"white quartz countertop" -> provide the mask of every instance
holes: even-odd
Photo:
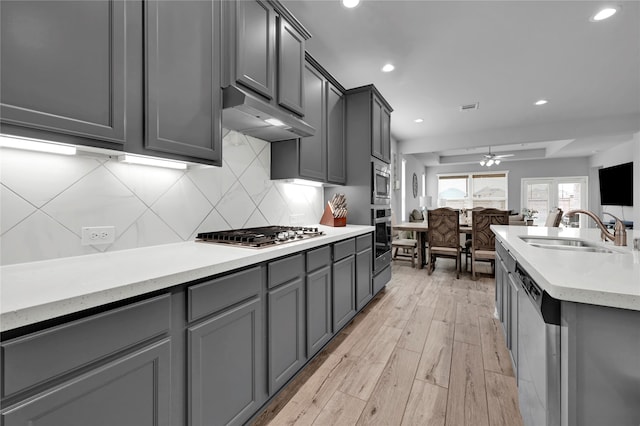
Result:
[[[533,279],[541,287],[552,297],[561,300],[635,310],[640,311],[640,253],[632,250],[634,238],[640,238],[640,231],[627,231],[628,247],[615,247],[611,241],[604,242],[600,240],[600,229],[530,227],[524,226],[494,226],[492,228],[497,237]],[[601,253],[551,249],[532,246],[521,239],[522,236],[560,237],[584,240],[610,249],[615,253]]]
[[[244,248],[201,242],[188,242],[148,247],[11,265],[0,267],[0,332],[136,296],[255,264],[374,231],[374,226],[348,225],[344,227],[330,227],[317,225],[326,235],[261,249]]]

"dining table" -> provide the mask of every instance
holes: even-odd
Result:
[[[397,231],[406,231],[415,232],[418,249],[418,263],[417,268],[422,269],[427,263],[425,247],[425,244],[428,240],[428,224],[425,220],[421,222],[403,222],[398,224],[392,225],[392,228]],[[468,235],[471,234],[472,228],[470,224],[464,223],[459,225],[459,233]]]

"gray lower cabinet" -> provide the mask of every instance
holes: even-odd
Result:
[[[41,1],[2,1],[1,7],[0,61],[2,65],[0,92],[2,133],[25,135],[25,131],[34,129],[57,135],[78,136],[73,142],[121,150],[127,138],[127,101],[126,62],[127,50],[133,47],[133,40],[125,30],[127,22],[126,2],[111,0],[83,2]],[[46,133],[36,135],[47,140]]]
[[[304,281],[301,276],[268,292],[268,372],[269,394],[273,394],[291,378],[304,364],[306,360],[305,351],[305,314]]]
[[[264,373],[262,343],[262,301],[257,297],[188,329],[189,368],[188,375],[189,424],[193,426],[243,424],[260,406],[262,402],[258,386],[261,382],[259,378]]]
[[[332,338],[332,284],[331,249],[329,245],[325,247],[307,252],[306,296],[307,358],[311,358]]]
[[[220,58],[221,40],[221,6],[219,1],[160,1],[150,0],[145,3],[146,126],[146,149],[202,159],[213,165],[222,165],[221,149],[222,145],[221,109],[222,105],[220,86],[221,82]]]
[[[355,238],[339,242],[334,244],[333,283],[333,332],[335,333],[347,324],[356,314],[356,300],[355,287],[356,283]]]
[[[356,284],[355,288],[356,298],[356,310],[359,311],[373,298],[372,277],[372,265],[373,261],[372,252],[372,235],[370,234],[356,238],[356,247],[357,251],[355,259],[356,263]]]
[[[8,426],[36,425],[41,426],[80,426],[84,425],[101,426],[119,425],[124,426],[143,426],[170,425],[170,400],[171,384],[170,377],[171,341],[167,338],[109,363],[51,389],[23,403],[5,409],[2,415],[3,425]]]

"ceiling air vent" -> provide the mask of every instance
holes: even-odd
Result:
[[[460,107],[460,111],[462,111],[475,110],[479,108],[479,102],[475,102],[477,103],[462,105]]]

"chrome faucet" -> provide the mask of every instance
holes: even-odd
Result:
[[[608,230],[598,216],[591,212],[586,210],[576,209],[578,210],[571,210],[563,215],[567,217],[572,217],[579,213],[584,214],[592,218],[600,228],[603,239],[608,239],[614,242],[614,246],[627,246],[627,234],[625,225],[619,218],[609,213],[605,212],[603,213],[611,216],[615,219],[614,232],[612,235]]]

